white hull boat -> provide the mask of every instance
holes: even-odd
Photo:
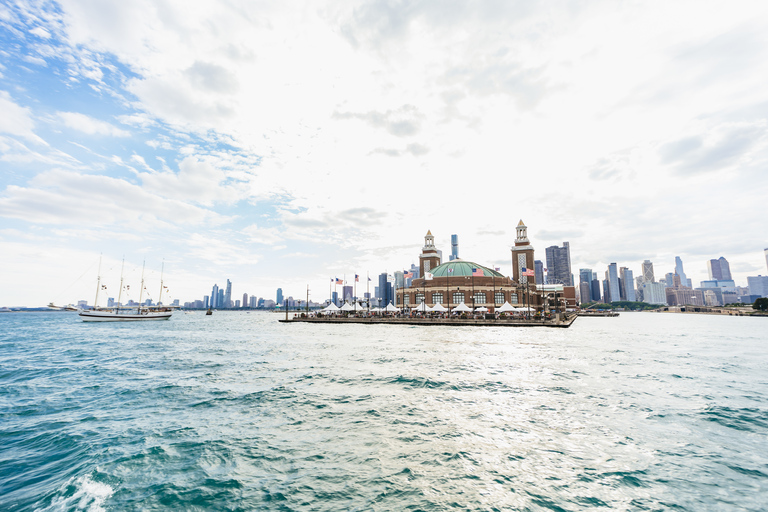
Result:
[[[83,321],[103,322],[114,321],[138,321],[161,320],[169,320],[174,312],[171,310],[160,310],[144,309],[138,310],[134,309],[122,310],[84,310],[80,311],[79,315]]]

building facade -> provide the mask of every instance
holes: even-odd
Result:
[[[547,284],[561,284],[565,286],[573,286],[570,259],[570,251],[569,242],[564,242],[563,247],[553,246],[545,248],[547,271]]]
[[[712,259],[707,262],[709,276],[710,280],[721,281],[728,281],[732,280],[729,263],[723,256],[718,259]]]

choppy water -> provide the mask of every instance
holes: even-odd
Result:
[[[581,318],[569,329],[459,328],[367,325],[281,325],[274,314],[220,312],[209,318],[200,313],[177,313],[171,321],[134,324],[83,324],[71,313],[0,313],[0,510],[412,510],[758,510],[768,510],[768,319],[628,313],[618,318]]]

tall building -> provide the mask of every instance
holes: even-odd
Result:
[[[420,275],[424,276],[432,269],[440,265],[441,259],[434,244],[434,237],[429,230],[425,236],[425,244],[423,248],[422,253],[420,256]]]
[[[227,278],[227,283],[226,290],[224,296],[224,308],[228,308],[232,307],[231,293],[232,285],[231,281]]]
[[[393,290],[392,283],[390,283],[388,274],[386,272],[379,275],[379,297],[376,298],[381,299],[380,304],[381,307],[386,307],[391,301],[394,305],[394,295]]]
[[[282,288],[278,288],[276,294],[276,302],[278,306],[282,306],[284,301],[283,292]]]
[[[664,281],[665,287],[674,287],[674,278],[675,274],[673,273],[666,273]]]
[[[750,295],[755,295],[761,297],[768,297],[768,276],[757,275],[759,276],[749,276],[747,277],[749,292]]]
[[[579,269],[579,291],[582,304],[592,301],[592,288],[591,284],[592,278],[592,269]]]
[[[600,282],[597,278],[597,274],[593,272],[593,278],[591,282],[591,300],[595,302],[601,302]]]
[[[708,269],[710,280],[726,281],[732,280],[729,264],[727,260],[723,257],[718,258],[720,259],[712,259],[707,262]]]
[[[353,286],[349,285],[346,285],[342,287],[342,300],[345,302],[349,301],[350,303],[353,299],[353,296],[354,290]]]
[[[219,289],[217,285],[218,284],[214,284],[211,295],[211,304],[210,306],[214,308],[219,307],[221,307],[219,303],[218,305]]]
[[[448,261],[452,261],[459,258],[459,251],[458,234],[451,234],[451,254]]]
[[[248,294],[247,293],[243,293],[242,303],[242,307],[245,308],[249,306],[248,298]]]
[[[545,268],[543,262],[540,260],[535,260],[534,262],[536,282],[540,284],[545,284],[546,282],[545,278],[544,273]]]
[[[645,260],[642,264],[642,276],[643,281],[652,283],[655,282],[655,278],[654,274],[653,263],[649,260]]]
[[[635,292],[634,287],[634,282],[633,271],[625,267],[621,267],[620,272],[623,288],[623,293],[625,300],[633,302],[636,300]]]
[[[680,277],[680,281],[682,286],[691,287],[691,283],[688,279],[684,271],[682,261],[680,257],[676,255],[675,260],[675,273]]]
[[[535,269],[534,262],[534,249],[527,237],[527,228],[521,219],[516,228],[516,237],[514,245],[511,249],[512,253],[513,269],[513,280],[519,283],[525,284],[527,283],[536,284],[536,279],[535,275],[532,280],[527,276],[522,275],[524,271],[530,269]]]
[[[562,284],[566,286],[573,286],[571,271],[570,252],[569,242],[564,242],[563,247],[551,246],[545,249],[547,270],[547,280],[548,284]]]
[[[607,286],[604,291],[607,303],[620,301],[621,295],[619,284],[618,268],[616,263],[609,264],[605,274],[605,283]]]
[[[660,282],[643,281],[638,290],[642,292],[643,302],[650,304],[656,304],[665,305],[667,304],[664,284]]]

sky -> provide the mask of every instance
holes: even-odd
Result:
[[[401,270],[417,262],[428,229],[447,258],[452,234],[459,235],[460,257],[510,273],[510,249],[521,218],[540,260],[546,247],[570,242],[573,273],[589,267],[601,277],[611,261],[639,273],[642,260],[652,260],[657,277],[674,270],[674,256],[680,256],[694,285],[707,277],[706,260],[725,256],[739,286],[751,275],[766,274],[768,177],[768,3],[762,1],[413,1],[199,2],[160,0],[112,1],[104,0],[0,1],[0,307],[93,302],[98,274],[111,297],[117,294],[121,273],[133,286],[127,298],[136,299],[143,267],[149,298],[158,299],[161,273],[170,299],[196,300],[232,280],[234,300],[244,293],[274,299],[277,287],[295,298],[327,299],[332,278],[360,279],[358,292],[380,273]]]

